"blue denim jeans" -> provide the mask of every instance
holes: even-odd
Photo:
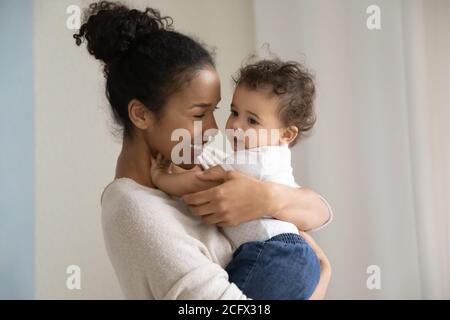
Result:
[[[293,300],[308,299],[312,294],[319,281],[320,275],[320,264],[318,258],[313,250],[301,236],[296,234],[281,234],[263,242],[257,241],[245,243],[236,250],[230,263],[225,268],[229,275],[230,282],[235,283],[249,298],[260,300]]]

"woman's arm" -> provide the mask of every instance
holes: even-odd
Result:
[[[191,207],[192,212],[202,217],[205,223],[214,224],[221,226],[235,226],[248,221],[254,220],[266,215],[295,224],[301,230],[310,230],[320,227],[330,219],[330,213],[327,206],[322,200],[319,195],[307,188],[294,188],[270,182],[263,182],[235,171],[225,171],[217,166],[206,171],[197,177],[204,180],[224,182],[222,184],[207,190],[183,196],[184,201]]]
[[[190,193],[198,192],[204,190],[206,190],[218,185],[220,183],[213,181],[208,181],[199,179],[198,175],[202,173],[201,171],[186,171],[174,173],[168,173],[165,169],[158,167],[152,160],[151,171],[152,183],[161,190],[168,194],[176,196],[181,196]]]
[[[190,170],[184,170],[171,164],[171,162],[164,159],[161,154],[158,154],[156,158],[152,157],[151,160],[151,173],[152,183],[159,189],[170,195],[181,196],[189,193],[193,193],[209,189],[221,183],[214,181],[210,181],[199,179],[198,175],[202,173],[200,166]]]
[[[179,217],[184,217],[177,209],[160,201],[156,198],[149,198],[148,192],[134,189],[126,193],[122,190],[104,196],[102,204],[102,222],[107,251],[125,294],[127,298],[140,299],[149,298],[158,299],[213,299],[248,299],[235,284],[229,282],[227,272],[218,264],[213,262],[206,252],[204,244],[189,234]],[[204,232],[218,232],[203,228]]]
[[[331,212],[329,208],[318,194],[312,190],[304,187],[300,188],[292,188],[284,185],[273,183],[267,183],[267,185],[270,200],[268,204],[269,212],[271,212],[273,218],[293,223],[302,231],[307,231],[319,228],[329,221],[331,218]]]
[[[331,277],[331,266],[329,261],[322,249],[320,248],[311,236],[304,232],[300,232],[301,234],[315,252],[320,262],[321,271],[320,274],[320,279],[318,284],[315,290],[309,300],[321,300],[325,299],[326,294]]]
[[[198,192],[204,190],[206,190],[218,185],[218,183],[211,181],[205,181],[198,178],[198,172],[185,172],[181,173],[175,173],[171,174],[163,173],[156,175],[152,175],[152,181],[156,187],[161,190],[168,194],[176,196],[181,196],[190,193]]]

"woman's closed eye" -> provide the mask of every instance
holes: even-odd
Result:
[[[206,114],[208,112],[204,112],[200,114],[193,115],[194,118],[199,119],[203,118]],[[214,112],[216,110],[220,108],[216,106],[215,106],[212,111]]]

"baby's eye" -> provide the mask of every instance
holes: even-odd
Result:
[[[252,125],[258,125],[259,123],[258,121],[253,118],[248,118],[248,123]]]
[[[237,117],[238,116],[238,112],[234,110],[231,110],[231,112],[232,116]]]

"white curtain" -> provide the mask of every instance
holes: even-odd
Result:
[[[321,0],[254,0],[255,22],[257,45],[265,55],[263,44],[269,43],[271,51],[283,58],[303,61],[315,72],[318,92],[317,105],[318,121],[313,135],[294,150],[294,166],[299,183],[312,187],[325,196],[333,206],[335,214],[334,224],[315,234],[331,260],[333,271],[328,297],[342,299],[450,298],[450,125],[450,1],[442,0],[411,1]],[[381,11],[381,30],[369,30],[365,24],[369,14],[365,12],[369,5],[378,5]],[[381,288],[369,290],[366,284],[367,267],[374,264],[380,268]]]

